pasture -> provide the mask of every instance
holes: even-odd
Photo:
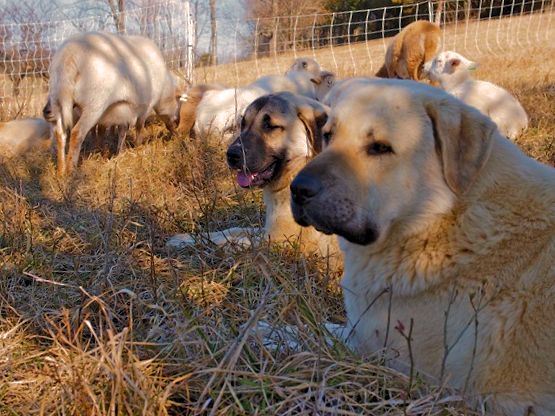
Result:
[[[149,126],[149,143],[109,159],[94,149],[84,152],[82,166],[68,184],[59,181],[49,154],[29,154],[24,160],[0,162],[0,415],[50,414],[137,414],[152,415],[181,414],[336,414],[451,415],[480,413],[471,409],[474,399],[417,375],[415,380],[387,368],[374,358],[355,356],[339,343],[328,343],[321,321],[342,322],[344,315],[338,277],[330,273],[324,260],[300,256],[293,241],[287,247],[265,246],[245,249],[231,246],[217,248],[202,240],[202,232],[243,225],[263,225],[261,193],[240,190],[224,161],[224,146],[205,140],[177,137],[170,139],[162,125]],[[529,156],[555,166],[555,48],[547,40],[534,46],[460,51],[481,64],[474,77],[496,83],[514,93],[530,115],[530,128],[516,141]],[[369,75],[377,69],[383,57],[381,41],[377,42],[372,66],[365,45],[336,48],[336,67],[324,49],[315,55],[328,70],[337,71],[338,78],[355,75],[350,59],[356,60],[356,75]],[[299,349],[269,348],[249,331],[259,319],[278,325],[295,324],[302,328]],[[257,74],[228,65],[199,74],[199,81],[250,82]],[[199,237],[199,244],[176,254],[165,247],[166,240],[176,232],[192,232]],[[286,69],[294,56],[282,56],[276,68]]]

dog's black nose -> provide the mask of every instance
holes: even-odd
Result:
[[[295,204],[301,205],[318,194],[322,190],[323,186],[321,181],[317,178],[309,174],[303,173],[299,173],[293,181],[290,186],[291,195],[293,200]]]
[[[238,145],[233,145],[228,148],[226,155],[228,164],[228,165],[233,168],[237,168],[241,166],[241,163],[243,155],[243,150],[242,146]]]

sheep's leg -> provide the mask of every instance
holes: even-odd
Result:
[[[123,126],[118,126],[118,141],[117,154],[120,154],[123,150],[125,146],[125,140],[127,135],[128,127],[127,125]]]
[[[66,149],[67,134],[63,127],[61,118],[58,118],[55,126],[53,130],[54,137],[55,141],[57,160],[57,175],[60,177],[65,174],[66,166]]]
[[[70,135],[66,166],[66,170],[65,171],[66,175],[70,175],[77,166],[82,145],[85,138],[90,129],[96,124],[98,120],[93,120],[84,114],[82,114],[79,120],[72,129]]]
[[[135,146],[139,146],[143,144],[142,130],[144,127],[145,121],[146,121],[144,117],[139,117],[135,125]]]

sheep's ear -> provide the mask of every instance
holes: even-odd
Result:
[[[471,61],[468,61],[467,68],[467,69],[472,71],[477,69],[479,66],[479,64],[475,62]]]
[[[330,111],[330,108],[317,101],[307,98],[298,101],[296,105],[297,115],[298,117],[305,127],[310,145],[314,153],[317,154],[321,152],[322,148],[322,129],[326,122]]]
[[[477,110],[454,99],[440,99],[427,97],[431,98],[425,104],[426,111],[432,123],[436,150],[442,165],[443,172],[446,183],[453,192],[458,195],[464,194],[475,181],[489,157],[493,143],[493,136],[496,130],[496,124]]]

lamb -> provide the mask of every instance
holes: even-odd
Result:
[[[150,40],[144,37],[113,34],[102,32],[90,32],[74,36],[65,41],[52,58],[48,100],[43,112],[45,118],[54,125],[53,133],[56,146],[58,176],[69,175],[77,165],[82,143],[88,132],[96,125],[107,127],[116,126],[120,127],[118,149],[121,150],[129,127],[136,126],[136,143],[141,144],[141,131],[148,116],[154,112],[163,120],[170,132],[175,133],[174,125],[178,118],[178,104],[175,82],[158,47]],[[66,139],[68,131],[71,131],[66,161]]]
[[[331,72],[323,71],[315,60],[308,58],[298,58],[284,75],[270,75],[259,78],[254,82],[244,87],[223,89],[202,85],[193,86],[187,93],[186,104],[182,106],[180,117],[183,121],[179,127],[180,133],[188,134],[194,123],[193,135],[204,138],[210,134],[220,134],[225,138],[230,136],[235,130],[239,120],[247,106],[256,99],[265,94],[286,91],[314,99],[322,99],[336,80]]]
[[[315,98],[320,101],[321,101],[326,94],[335,83],[335,75],[331,72],[322,69],[316,60],[309,58],[297,58],[292,65],[286,72],[286,76],[293,78],[295,77],[295,73],[308,73],[311,81],[315,90]]]
[[[306,72],[310,74],[312,78],[313,82],[318,83],[321,81],[320,76],[321,72],[321,68],[317,61],[311,58],[297,58],[294,62],[290,68],[286,71],[286,75],[291,72]]]
[[[37,149],[47,149],[50,142],[51,128],[50,124],[45,120],[38,118],[27,118],[0,123],[0,155],[7,157],[12,157],[19,156],[29,151]]]
[[[502,134],[513,140],[528,126],[528,115],[517,99],[504,89],[487,81],[475,80],[471,77],[471,72],[479,66],[458,53],[451,51],[446,51],[437,55],[425,68],[428,78],[433,82],[439,83],[440,87],[470,105],[475,107],[494,121]]]
[[[439,26],[428,21],[423,20],[416,21],[408,25],[398,34],[393,39],[390,43],[386,51],[385,60],[383,65],[376,74],[377,77],[388,78],[394,78],[420,80],[422,76],[422,71],[424,64],[432,59],[439,49],[441,32]]]

